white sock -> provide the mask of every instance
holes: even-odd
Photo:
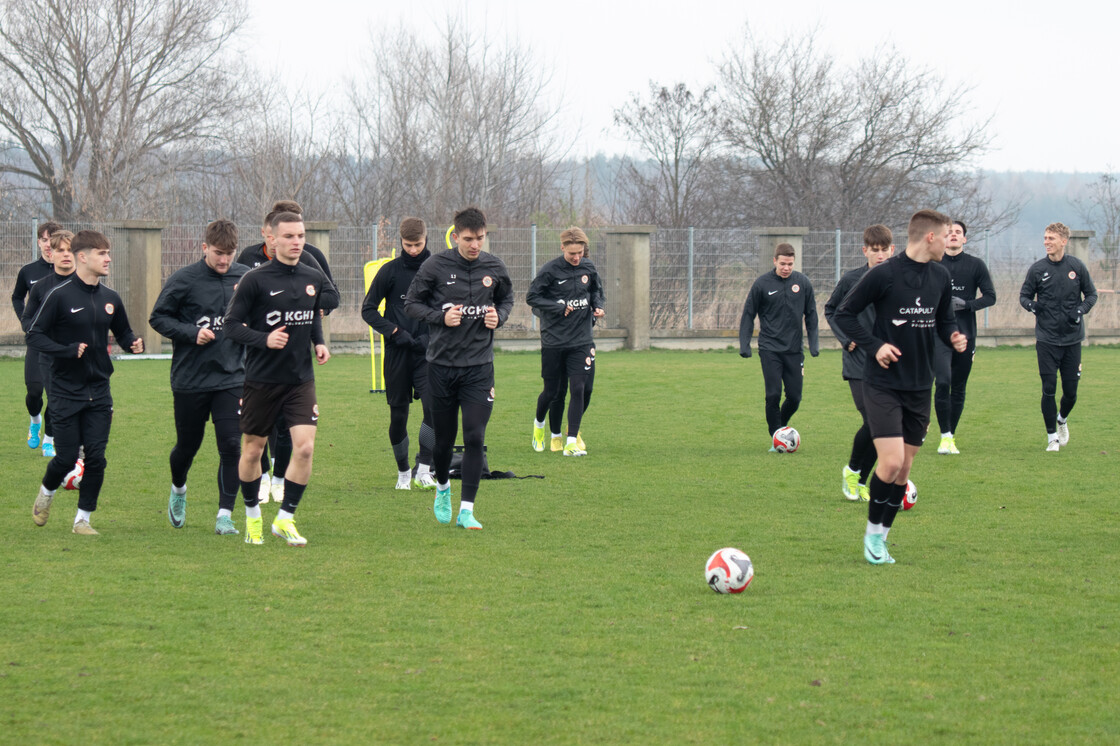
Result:
[[[437,483],[437,489],[440,491],[446,491],[450,490],[450,481],[442,483]]]
[[[182,487],[178,487],[172,484],[172,492],[178,495],[182,495],[186,494],[186,488],[185,483]]]
[[[551,437],[555,439],[556,438],[561,438],[563,434],[559,433],[551,433]]]
[[[48,490],[45,486],[41,485],[40,490],[41,493],[48,496],[55,494],[55,490]]]
[[[865,531],[865,535],[871,535],[878,534],[882,533],[883,527],[881,524],[875,524],[868,521],[867,526]]]
[[[257,519],[261,518],[261,509],[259,504],[251,507],[246,505],[246,518],[252,518]]]
[[[279,485],[283,484],[284,480],[284,476],[278,477],[274,475],[271,478],[271,485]]]
[[[78,509],[76,515],[75,520],[75,524],[83,520],[89,523],[91,516],[91,512],[80,509]]]
[[[952,438],[953,436],[952,432],[942,432],[941,435],[942,438]]]
[[[398,471],[398,480],[407,480],[411,478],[411,472],[409,469],[404,471]]]
[[[49,444],[53,445],[54,441],[54,440],[53,436],[45,436],[42,440],[43,445],[47,445]]]
[[[30,417],[31,424],[42,424],[42,415],[35,415]]]
[[[536,428],[543,429],[545,426],[545,422],[543,421],[534,420],[534,427]]]
[[[885,541],[889,533],[890,529],[889,527],[883,527],[881,532],[884,540]]]
[[[566,440],[566,445],[572,445],[576,443],[576,438],[571,436],[568,436]]]
[[[473,512],[473,501],[462,500],[460,507],[460,512],[469,511]]]
[[[430,465],[422,463],[418,463],[417,467],[416,476],[419,477],[424,474],[428,474],[431,472]]]
[[[278,511],[276,521],[286,520],[290,520],[294,517],[294,513],[283,510]]]
[[[1057,433],[1056,432],[1052,434],[1048,433],[1048,442],[1054,442],[1058,441],[1059,437]]]
[[[232,511],[229,509],[220,509],[218,512],[218,518],[223,517],[232,518]],[[259,511],[259,506],[258,509]]]
[[[1065,424],[1067,421],[1067,419],[1062,417],[1059,414],[1057,417],[1057,422],[1060,424]]]

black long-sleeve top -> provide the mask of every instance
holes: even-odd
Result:
[[[11,297],[13,308],[18,318],[23,318],[27,296],[37,283],[54,272],[53,265],[40,256],[37,260],[21,267],[18,273]]]
[[[415,343],[420,351],[426,349],[429,333],[427,324],[405,313],[404,303],[407,292],[420,267],[431,255],[430,251],[426,248],[414,258],[403,252],[397,257],[381,266],[371,284],[361,308],[362,319],[377,332],[385,337],[388,344],[409,347]],[[385,306],[384,315],[379,311],[379,307],[384,300]],[[392,334],[397,329],[403,330],[406,334]]]
[[[110,330],[122,349],[129,351],[136,338],[131,328],[120,295],[101,284],[86,284],[75,272],[59,283],[47,293],[31,321],[26,337],[29,347],[51,357],[51,396],[71,400],[91,401],[110,395],[109,381],[114,369],[108,350],[108,335]],[[78,348],[84,342],[87,346],[79,359]]]
[[[552,348],[566,348],[587,346],[593,343],[593,313],[596,308],[604,308],[605,299],[599,275],[594,265],[589,259],[583,258],[578,266],[574,266],[561,256],[546,263],[534,278],[526,295],[528,305],[539,312],[541,323],[541,346]],[[566,316],[565,309],[570,309]]]
[[[932,367],[936,337],[950,345],[952,335],[957,329],[956,318],[951,307],[951,281],[948,271],[938,262],[917,262],[902,253],[870,269],[845,297],[837,309],[834,320],[846,336],[867,352],[863,381],[880,387],[902,391],[928,390],[933,384]],[[876,353],[886,342],[894,345],[901,353],[898,360],[884,369],[875,358]],[[874,306],[876,314],[874,325],[869,329],[860,322],[859,315],[867,306]]]
[[[965,308],[955,311],[959,330],[972,340],[976,334],[976,311],[992,306],[996,301],[996,291],[986,264],[977,257],[962,252],[956,255],[943,255],[942,263],[949,271],[952,283],[951,295],[965,300]],[[979,290],[980,297],[976,297]]]
[[[748,294],[741,317],[739,335],[741,355],[749,358],[751,354],[750,344],[756,315],[760,318],[758,348],[770,352],[793,353],[802,351],[802,320],[807,331],[810,352],[813,357],[819,353],[818,320],[813,289],[807,276],[794,270],[787,278],[780,277],[775,269],[757,277]]]
[[[1090,311],[1097,301],[1097,291],[1083,262],[1067,253],[1059,262],[1053,262],[1047,256],[1036,262],[1029,268],[1020,293],[1020,304],[1036,316],[1036,341],[1063,346],[1080,343],[1085,337],[1084,325],[1081,321],[1081,316]]]
[[[848,293],[868,271],[869,267],[865,264],[844,274],[841,278],[824,307],[824,313],[826,320],[842,347],[842,377],[846,380],[863,380],[867,353],[863,347],[858,345],[850,351],[848,347],[852,341],[844,332],[836,322],[835,317],[836,310]],[[857,315],[860,322],[865,328],[871,329],[875,322],[875,306],[869,305]]]

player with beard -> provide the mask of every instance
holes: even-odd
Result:
[[[122,349],[135,354],[143,353],[143,341],[132,332],[120,295],[100,282],[108,276],[111,260],[109,239],[96,231],[81,231],[73,238],[72,247],[76,262],[76,271],[49,290],[31,321],[27,335],[28,344],[34,349],[52,357],[51,384],[53,425],[56,433],[56,455],[49,463],[33,507],[32,517],[37,526],[45,526],[56,490],[78,459],[80,449],[84,449],[85,470],[79,491],[78,509],[73,526],[74,534],[97,535],[89,521],[96,508],[106,469],[105,454],[113,416],[113,402],[110,387],[113,366],[109,355],[108,336],[110,330]]]
[[[1047,434],[1046,451],[1055,452],[1069,443],[1068,417],[1076,403],[1078,386],[1081,375],[1081,345],[1086,335],[1082,318],[1097,302],[1097,292],[1085,264],[1065,251],[1070,235],[1068,227],[1061,223],[1053,223],[1044,230],[1045,256],[1029,268],[1020,293],[1020,305],[1035,315],[1036,352],[1042,385],[1041,407]],[[1058,373],[1063,381],[1060,408],[1055,401]]]
[[[955,442],[955,435],[964,407],[965,391],[976,353],[976,311],[992,306],[996,301],[996,292],[987,267],[981,259],[964,252],[967,230],[963,222],[955,220],[951,227],[942,264],[949,270],[952,282],[952,303],[959,329],[968,339],[968,346],[962,354],[943,344],[935,345],[935,369],[934,407],[941,435],[937,453],[942,454],[960,454]]]
[[[24,360],[25,404],[30,420],[26,441],[30,449],[35,450],[42,446],[43,457],[53,458],[55,454],[54,442],[51,433],[49,408],[44,412],[44,389],[39,354],[34,352],[28,346]],[[54,272],[51,260],[50,235],[61,230],[61,225],[49,220],[38,227],[36,236],[40,257],[19,269],[11,297],[13,308],[22,325],[27,299],[36,285]],[[44,417],[48,418],[44,424]]]
[[[376,274],[364,300],[361,311],[362,318],[385,339],[384,361],[386,394],[390,411],[389,438],[398,469],[397,490],[408,490],[412,482],[420,489],[435,489],[436,483],[431,471],[434,434],[428,397],[428,364],[425,356],[429,337],[427,324],[407,315],[404,308],[406,293],[419,268],[432,254],[427,248],[427,232],[425,223],[416,217],[402,219],[400,227],[402,253],[381,267]],[[419,444],[416,473],[413,480],[409,457],[409,441],[407,429],[410,405],[414,397],[420,400],[423,414],[418,440]],[[377,309],[384,302],[384,315]]]
[[[503,260],[481,249],[487,233],[486,218],[480,210],[471,206],[455,215],[452,237],[456,248],[436,253],[421,266],[405,297],[405,313],[428,324],[430,338],[426,355],[429,365],[429,391],[435,440],[433,455],[437,488],[433,509],[438,523],[449,524],[451,520],[450,462],[461,410],[463,431],[462,493],[457,526],[478,531],[483,527],[473,514],[482,469],[485,432],[495,399],[493,353],[494,330],[506,321],[513,307],[512,283]]]
[[[807,276],[794,270],[794,247],[786,242],[775,247],[774,270],[758,277],[749,291],[742,314],[739,333],[740,355],[745,358],[751,358],[750,342],[754,329],[755,316],[759,317],[758,346],[764,380],[766,424],[771,438],[777,430],[787,425],[801,403],[804,378],[804,355],[802,345],[802,320],[808,337],[810,355],[819,356],[818,321],[813,288]],[[781,401],[783,387],[785,391],[785,402]],[[770,452],[776,451],[771,439]]]
[[[869,486],[868,519],[863,543],[865,560],[875,565],[895,562],[887,550],[886,539],[903,499],[914,456],[923,442],[929,423],[934,348],[938,337],[961,353],[967,348],[967,338],[957,330],[951,302],[951,282],[948,271],[940,264],[951,224],[950,218],[936,211],[924,210],[915,213],[909,221],[906,251],[870,269],[840,303],[834,318],[844,335],[866,351],[863,392],[869,429],[876,449],[877,464]],[[860,315],[867,306],[875,307],[875,321],[870,329],[861,322]]]
[[[836,310],[847,294],[869,270],[890,258],[894,253],[893,234],[886,225],[876,224],[864,230],[862,251],[867,261],[861,266],[844,274],[838,282],[824,308],[825,317],[842,347],[842,377],[848,382],[853,401],[863,421],[854,437],[849,462],[842,468],[842,494],[849,500],[869,501],[868,482],[875,464],[876,454],[868,424],[863,395],[863,383],[866,351],[846,335],[835,321]],[[870,305],[860,313],[860,322],[867,328],[872,328],[875,320],[875,309]]]
[[[336,309],[340,297],[324,273],[298,261],[305,242],[305,227],[300,215],[285,212],[273,216],[269,226],[269,245],[275,247],[275,259],[243,275],[225,315],[224,331],[233,341],[246,346],[245,376],[240,423],[243,439],[238,472],[246,511],[246,544],[264,543],[259,490],[262,453],[279,416],[283,415],[293,442],[292,458],[285,473],[282,504],[272,524],[272,534],[282,538],[291,546],[304,546],[308,542],[297,530],[293,516],[302,498],[311,473],[319,409],[317,405],[312,357],[321,366],[331,358],[318,322],[321,309]]]
[[[176,442],[170,453],[171,488],[168,505],[168,518],[174,528],[185,526],[187,475],[202,442],[207,421],[213,421],[219,459],[217,479],[219,504],[214,533],[221,535],[238,534],[231,517],[239,485],[238,466],[240,455],[239,411],[244,379],[243,347],[229,338],[224,329],[224,315],[240,279],[250,268],[233,262],[238,242],[237,227],[229,220],[217,220],[206,226],[201,259],[173,273],[168,279],[154,305],[148,321],[152,328],[172,341],[173,349],[170,378],[173,396]]]

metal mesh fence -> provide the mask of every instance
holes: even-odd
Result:
[[[771,256],[761,256],[758,236],[750,229],[663,229],[651,234],[650,279],[650,321],[652,330],[737,330],[744,298],[757,276],[772,269]],[[330,318],[333,333],[364,334],[367,329],[359,314],[365,293],[363,270],[368,261],[399,251],[397,226],[386,223],[379,226],[340,226],[330,231],[330,265],[341,294],[341,308]],[[965,249],[987,261],[997,292],[998,304],[979,315],[980,325],[995,328],[1030,329],[1034,319],[1018,306],[1018,292],[1027,268],[1043,254],[1038,237],[1012,232],[997,237],[973,236]],[[516,226],[490,228],[489,249],[505,261],[514,284],[515,302],[507,329],[537,329],[524,297],[531,280],[542,265],[560,254],[560,229]],[[861,232],[813,231],[803,236],[802,269],[813,284],[820,313],[839,276],[863,263]],[[0,282],[13,289],[19,268],[35,259],[37,250],[34,239],[35,221],[0,222]],[[1095,249],[1088,265],[1101,296],[1088,322],[1096,329],[1120,329],[1120,300],[1116,297],[1117,268]],[[200,257],[205,225],[168,225],[161,232],[163,279]],[[618,318],[618,258],[607,250],[604,229],[590,229],[591,256],[604,280],[608,321]],[[105,282],[128,297],[128,247],[122,231],[110,224],[65,224],[67,230],[96,229],[108,235],[113,245],[113,269]],[[445,224],[431,221],[428,247],[436,252],[445,248]],[[21,332],[14,313],[0,314],[0,334]],[[259,241],[259,226],[240,226],[242,248]],[[129,309],[131,317],[144,318],[150,309]],[[905,245],[904,232],[896,232],[898,251]]]

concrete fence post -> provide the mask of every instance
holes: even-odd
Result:
[[[120,242],[112,246],[114,258],[109,277],[112,287],[121,295],[134,333],[143,338],[146,352],[159,353],[164,338],[150,327],[147,320],[162,287],[162,232],[167,223],[160,221],[132,220],[111,224]]]
[[[642,225],[609,227],[605,229],[606,250],[615,260],[612,264],[618,268],[614,284],[605,279],[607,291],[616,293],[619,312],[618,324],[627,330],[626,348],[636,350],[644,350],[650,348],[650,258],[651,234],[656,230],[656,226]]]
[[[797,227],[762,227],[753,229],[759,241],[759,260],[762,265],[759,269],[761,274],[772,268],[772,262],[776,248],[779,244],[788,243],[792,245],[795,251],[794,270],[801,272],[803,264],[803,238],[809,232],[809,228]]]

